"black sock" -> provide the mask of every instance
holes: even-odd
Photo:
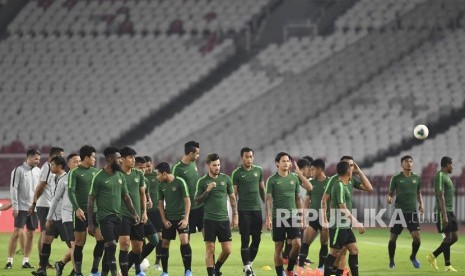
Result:
[[[81,273],[83,254],[82,255],[83,246],[81,246],[75,245],[74,252],[74,257],[76,269],[76,273]]]
[[[119,264],[122,276],[128,276],[128,269],[129,271],[128,262],[128,251],[120,250],[119,255]]]
[[[160,256],[160,258],[162,266],[163,272],[168,273],[168,264],[169,254],[169,250],[168,248],[164,248],[162,247],[160,251],[161,251]]]
[[[242,262],[244,266],[248,264],[250,259],[250,250],[247,246],[246,248],[241,248],[241,256]]]
[[[250,247],[249,250],[250,262],[253,262],[258,252],[258,248]]]
[[[304,267],[306,258],[307,258],[310,244],[303,242],[305,243],[302,243],[299,254],[299,264],[297,264],[301,267]]]
[[[288,271],[292,271],[294,270],[295,262],[296,264],[296,259],[292,258],[289,257],[288,260],[288,264],[287,269]]]
[[[185,271],[190,270],[191,270],[192,254],[192,250],[190,244],[184,244],[186,245],[181,245],[180,248],[182,258],[185,270]]]
[[[214,276],[216,275],[214,267],[207,267],[207,275],[210,276]]]
[[[261,234],[256,234],[258,235],[252,235],[251,243],[249,248],[250,250],[250,262],[253,262],[258,252],[258,250],[261,240]]]
[[[396,242],[394,241],[389,241],[388,246],[388,250],[389,254],[390,262],[394,262],[394,259],[396,247]]]
[[[319,268],[323,266],[325,262],[325,260],[328,254],[328,245],[326,244],[321,244],[319,255],[319,262],[318,266]]]
[[[215,269],[217,272],[220,271],[221,268],[224,263],[218,260],[215,264]]]
[[[442,242],[440,246],[433,252],[433,255],[436,257],[440,255],[442,253],[443,253],[447,246],[448,248],[449,244],[447,244],[443,242]]]
[[[325,261],[324,270],[324,276],[331,276],[329,275],[334,274],[334,265],[336,258],[336,257],[330,254],[329,254],[326,259]]]
[[[448,244],[445,248],[443,252],[444,259],[445,263],[445,266],[449,266],[451,265],[450,258],[450,245]]]
[[[160,262],[161,257],[160,259],[160,257],[162,245],[162,242],[158,242],[158,244],[156,246],[156,257],[155,264],[158,264],[159,266]]]
[[[287,243],[287,242],[286,240],[284,251],[282,255],[283,258],[288,258],[289,256],[289,252],[291,251],[292,245],[291,243]]]
[[[349,266],[351,271],[351,275],[353,276],[357,276],[359,275],[358,270],[358,255],[353,255],[349,254],[349,260],[348,258]]]
[[[142,250],[141,257],[143,259],[150,255],[152,251],[153,251],[156,246],[151,243],[148,243],[144,245]]]
[[[135,253],[132,251],[131,250],[128,254],[128,268],[130,268],[134,265],[135,261],[134,259],[135,257]]]
[[[117,270],[116,253],[116,244],[113,244],[105,248],[105,253],[107,256],[107,263],[112,274],[116,274]]]
[[[410,257],[411,260],[416,259],[416,255],[420,247],[421,242],[412,242],[412,253]]]
[[[136,273],[137,274],[141,272],[141,268],[140,266],[142,259],[140,254],[136,254],[131,251],[133,254],[132,260],[133,258],[133,260]],[[130,265],[129,268],[131,267]]]
[[[47,267],[49,262],[49,259],[51,251],[51,244],[48,244],[44,243],[40,254],[40,265],[41,269],[46,270]]]
[[[104,249],[104,253],[102,259],[102,274],[108,274],[108,273],[110,270],[109,262],[107,256],[106,249]]]
[[[98,271],[99,264],[103,254],[105,241],[101,240],[96,242],[93,253],[93,257],[94,257],[92,266],[91,273],[97,273]]]
[[[282,265],[280,266],[275,266],[275,268],[277,275],[282,275],[284,271],[284,269]]]

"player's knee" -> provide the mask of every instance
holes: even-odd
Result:
[[[206,246],[206,250],[207,254],[209,254],[213,255],[215,251],[215,247],[214,244],[207,244]]]
[[[223,255],[228,256],[231,254],[231,247],[224,247],[222,251]]]
[[[162,242],[162,247],[165,248],[169,248],[170,244],[170,241],[166,239],[163,239]]]
[[[114,239],[113,241],[105,242],[105,247],[110,247],[118,245],[117,244],[117,243]]]
[[[297,239],[293,239],[292,242],[292,249],[296,248],[294,249],[299,250],[301,246],[301,240],[296,238]]]

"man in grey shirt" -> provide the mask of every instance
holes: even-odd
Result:
[[[11,269],[13,264],[13,255],[16,249],[17,240],[25,224],[27,227],[27,237],[25,247],[22,268],[33,268],[29,263],[29,256],[31,251],[34,231],[37,227],[37,217],[35,213],[29,215],[28,211],[33,201],[34,192],[40,181],[40,169],[36,167],[40,161],[40,152],[36,149],[29,149],[26,154],[26,161],[21,165],[15,168],[11,174],[10,191],[13,210],[12,212],[14,217],[14,231],[9,242],[8,253],[8,260],[5,269]]]

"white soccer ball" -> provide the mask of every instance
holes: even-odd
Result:
[[[140,265],[142,271],[145,271],[143,272],[147,271],[147,270],[150,266],[149,260],[145,258],[144,258]]]
[[[414,131],[413,130],[415,138],[420,139],[418,140],[423,140],[427,138],[429,134],[429,131],[426,125],[420,125],[422,124],[415,126]]]

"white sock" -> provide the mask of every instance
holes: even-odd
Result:
[[[6,262],[10,262],[12,265],[13,263],[14,258],[12,257],[8,257],[8,261]]]
[[[24,263],[29,262],[29,257],[23,257],[23,263],[21,264],[26,264]]]

